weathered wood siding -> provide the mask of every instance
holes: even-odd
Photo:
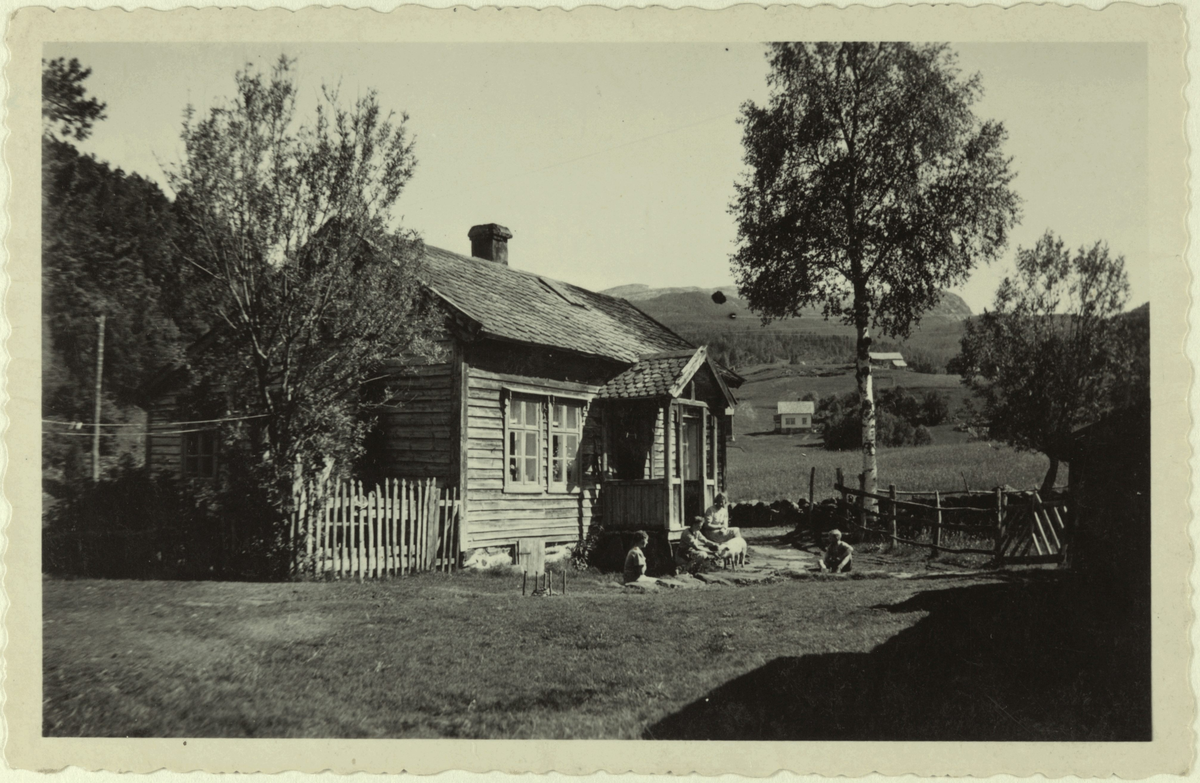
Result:
[[[170,423],[178,419],[177,398],[175,394],[165,394],[156,398],[148,404],[147,411],[146,464],[152,474],[165,474],[177,477],[182,476],[182,434],[172,431],[179,430],[180,426]]]
[[[389,404],[377,414],[377,434],[372,444],[374,469],[384,476],[411,478],[452,478],[458,474],[459,452],[457,437],[459,426],[459,392],[452,349],[444,362],[424,364],[391,363],[388,368],[397,373],[388,383],[395,393]]]
[[[467,478],[465,484],[467,497],[464,546],[470,548],[515,544],[521,538],[540,538],[549,543],[575,542],[585,535],[598,510],[596,506],[597,488],[589,484],[571,491],[547,491],[544,486],[535,491],[505,491],[504,400],[508,390],[516,388],[525,394],[553,396],[557,393],[590,400],[597,390],[596,386],[538,377],[498,373],[467,365]],[[583,439],[598,438],[599,419],[597,405],[588,405],[585,412]],[[548,464],[548,438],[542,436],[540,457],[543,476]]]
[[[669,498],[665,483],[662,479],[654,480],[626,481],[606,483],[601,490],[601,496],[606,529],[621,530],[653,530],[667,527],[667,509]]]

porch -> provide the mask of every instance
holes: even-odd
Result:
[[[618,405],[609,410],[610,468],[599,488],[600,518],[606,530],[666,530],[670,539],[678,538],[689,519],[702,514],[712,503],[724,479],[724,438],[731,423],[723,413],[714,411],[705,403],[692,400],[672,400],[661,405]]]

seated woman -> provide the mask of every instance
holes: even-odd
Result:
[[[627,554],[624,565],[624,584],[639,583],[657,583],[654,579],[646,576],[646,558],[643,550],[649,542],[649,535],[643,531],[638,531],[635,535],[635,542]]]
[[[740,529],[729,527],[729,513],[726,498],[723,493],[718,493],[714,498],[714,503],[705,511],[703,532],[708,540],[719,545],[740,536]]]
[[[678,569],[690,572],[702,564],[711,561],[719,546],[705,537],[701,531],[705,521],[704,517],[697,516],[693,518],[691,526],[683,532],[676,554],[676,562]]]

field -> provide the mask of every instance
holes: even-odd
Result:
[[[728,450],[728,488],[731,502],[807,497],[810,469],[817,468],[816,499],[832,497],[835,472],[840,466],[850,481],[861,471],[861,454],[856,451],[826,451],[817,435],[775,435],[772,422],[778,400],[794,400],[810,391],[821,397],[855,390],[855,380],[850,366],[817,366],[774,364],[749,367],[741,371],[748,381],[734,393],[740,400],[734,420],[736,438]],[[968,436],[947,423],[932,428],[932,446],[878,449],[879,484],[914,491],[990,489],[1003,484],[1019,489],[1038,487],[1048,467],[1048,459],[1040,453],[1019,452],[999,442],[968,441]],[[901,386],[918,396],[931,389],[948,394],[952,418],[968,395],[957,376],[885,371],[875,374],[876,389]],[[1066,482],[1067,466],[1060,467],[1059,484]]]
[[[44,582],[44,733],[51,736],[379,737],[1050,740],[1140,739],[1148,737],[1148,661],[1116,603],[1096,613],[1071,596],[1089,596],[1062,572],[1039,572],[913,579],[817,577],[740,587],[629,593],[605,575],[571,575],[566,597],[521,598],[518,577],[482,574],[426,575],[377,584],[333,583],[272,584],[48,580]]]

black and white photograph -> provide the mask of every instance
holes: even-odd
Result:
[[[40,738],[618,740],[669,748],[681,741],[1012,743],[1152,744],[1185,729],[1162,724],[1153,632],[1159,559],[1187,539],[1159,533],[1166,518],[1185,520],[1186,466],[1151,462],[1155,412],[1182,410],[1188,364],[1177,346],[1151,356],[1151,336],[1184,334],[1170,280],[1186,289],[1186,267],[1157,234],[1153,42],[1131,40],[799,39],[684,41],[47,41],[40,45],[40,532]],[[1169,475],[1180,485],[1160,509],[1157,481]]]

